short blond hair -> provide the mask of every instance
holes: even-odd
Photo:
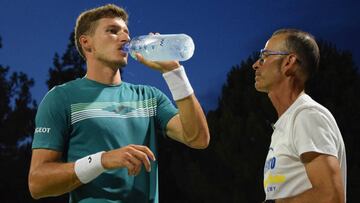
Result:
[[[128,21],[128,15],[126,11],[124,9],[113,4],[108,4],[103,6],[95,8],[82,12],[77,19],[75,29],[75,34],[74,38],[76,47],[80,55],[85,59],[85,57],[81,44],[79,40],[80,36],[84,35],[85,34],[89,34],[89,35],[93,34],[97,26],[97,22],[99,19],[106,18],[113,18],[120,17],[127,25]]]

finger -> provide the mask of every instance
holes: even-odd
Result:
[[[135,53],[135,54],[137,61],[138,61],[146,66],[156,68],[154,69],[158,69],[160,68],[159,65],[151,61],[147,60],[139,53]]]
[[[134,167],[133,170],[137,170],[136,169],[141,167],[142,163],[143,163],[141,159],[138,158],[139,155],[137,154],[142,153],[135,149],[132,149],[132,151],[128,153],[131,155],[129,156],[127,161],[129,161],[133,166]]]
[[[150,163],[150,161],[146,153],[145,153],[140,150],[134,148],[133,155],[136,160],[131,160],[133,161],[135,161],[133,162],[138,161],[136,167],[140,167],[138,168],[141,169],[141,163],[142,163],[147,171],[150,172],[151,168]]]
[[[132,165],[134,164],[129,161],[124,161],[124,164],[128,171],[128,175],[132,175],[133,173],[134,167],[136,166]]]
[[[135,176],[139,174],[141,170],[142,166],[142,162],[138,160],[135,157],[129,161],[130,165],[130,167],[128,169],[128,173],[129,175],[133,175]]]
[[[127,147],[126,151],[123,156],[124,158],[124,165],[127,169],[128,167],[128,174],[130,175],[134,175],[138,173],[141,169],[142,165],[142,161],[137,158],[134,154],[137,153],[138,150],[132,147]]]
[[[142,168],[141,165],[138,169],[137,167],[133,172],[134,177],[135,176],[139,175],[140,171],[141,173]]]
[[[149,172],[151,171],[151,164],[149,159],[154,160],[155,160],[155,157],[151,150],[148,147],[139,145],[133,145],[130,147],[134,150],[133,155],[140,161],[144,164],[145,169]]]
[[[142,162],[138,160],[136,160],[140,162],[136,163],[134,169],[132,170],[132,174],[135,176],[139,174],[142,169]]]
[[[140,53],[136,52],[135,55],[137,60],[145,65],[146,65],[145,62],[146,60]]]
[[[140,53],[136,52],[135,54],[137,61],[141,62],[142,64],[145,59],[144,58]]]
[[[134,146],[134,148],[143,152],[153,161],[157,160],[156,159],[154,154],[147,146],[137,145],[132,145],[133,148]]]

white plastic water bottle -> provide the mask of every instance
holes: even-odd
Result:
[[[123,46],[122,50],[129,53],[132,57],[136,59],[135,53],[137,52],[141,54],[145,59],[152,61],[168,61],[172,60],[183,61],[187,60],[191,58],[194,52],[195,46],[191,37],[185,34],[165,34],[163,35],[144,35],[133,38],[131,41]]]

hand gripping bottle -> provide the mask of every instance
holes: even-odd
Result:
[[[191,58],[194,52],[195,46],[191,37],[185,34],[166,34],[162,35],[144,35],[133,38],[130,42],[124,45],[122,49],[125,52],[129,53],[135,60],[136,58],[135,53],[137,52],[141,54],[145,59],[152,61],[169,61],[174,60],[181,61],[185,61]]]

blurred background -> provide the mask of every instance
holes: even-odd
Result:
[[[77,16],[84,10],[110,3],[124,7],[130,15],[129,28],[132,37],[158,31],[163,34],[186,33],[192,37],[196,46],[194,56],[183,63],[196,94],[206,113],[211,135],[211,145],[205,150],[194,150],[167,139],[160,138],[159,164],[160,168],[160,202],[259,202],[264,199],[263,184],[263,168],[272,132],[271,124],[277,120],[276,114],[266,94],[258,93],[254,88],[254,73],[251,66],[268,39],[275,30],[286,27],[297,28],[312,33],[318,41],[321,51],[321,60],[319,73],[307,85],[307,93],[330,110],[336,119],[343,136],[347,150],[348,172],[347,197],[349,202],[357,202],[354,195],[360,192],[360,141],[360,104],[357,100],[360,96],[360,73],[358,67],[360,60],[360,40],[358,36],[360,32],[359,1],[339,1],[331,0],[305,1],[283,0],[276,1],[258,0],[249,1],[223,0],[194,1],[186,0],[179,2],[160,0],[86,1],[0,0],[0,202],[67,202],[67,195],[35,201],[29,195],[27,181],[35,116],[38,105],[48,90],[56,85],[84,76],[85,70],[84,62],[77,53],[73,41],[73,30]],[[123,80],[131,83],[153,85],[171,96],[166,85],[159,73],[149,69],[129,58],[129,63],[123,73]]]

